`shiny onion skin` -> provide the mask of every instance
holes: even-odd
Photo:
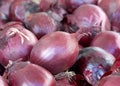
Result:
[[[53,74],[57,74],[66,70],[74,64],[77,59],[78,54],[79,50],[79,46],[77,41],[75,37],[75,35],[72,35],[66,32],[58,31],[51,33],[44,36],[43,36],[33,48],[30,55],[30,62],[37,64],[44,67],[48,70]]]
[[[5,79],[1,76],[0,77],[0,86],[9,86],[7,80]]]
[[[119,22],[120,18],[120,14],[119,16],[120,12],[120,0],[98,0],[98,6],[102,8],[109,18],[111,23],[112,29],[114,31],[120,32],[120,20]]]
[[[4,25],[0,27],[0,63],[4,65],[7,65],[9,61],[10,60],[14,61],[20,59],[24,60],[28,60],[28,58],[30,54],[32,48],[38,41],[38,40],[34,34],[28,30],[23,27],[21,23],[17,22],[10,22],[8,23],[7,23]]]
[[[27,16],[32,13],[39,12],[40,10],[40,5],[39,7],[40,1],[41,0],[14,0],[12,3],[12,4],[9,9],[10,9],[10,11],[9,16],[10,20],[14,20],[17,21],[15,20],[23,22],[26,16]]]
[[[103,32],[102,32],[95,36],[92,42],[91,41],[91,46],[94,46],[99,47],[105,50],[113,55],[117,58],[120,54],[120,34],[116,32],[110,31],[105,31]]]
[[[8,69],[8,79],[10,86],[56,86],[56,82],[52,74],[42,67],[39,66],[28,62],[19,62],[14,64],[9,68]]]
[[[104,74],[111,69],[111,68],[115,61],[115,57],[104,50],[98,47],[86,47],[88,48],[83,48],[79,53],[78,60],[71,69],[72,70],[76,71],[78,74],[82,74],[84,76],[88,83],[94,86],[97,82],[102,76]]]
[[[54,19],[53,19],[45,12],[37,12],[39,13],[35,13],[30,15],[26,18],[25,23],[29,30],[33,32],[37,37],[39,39],[43,36],[49,33],[54,32],[58,30],[57,25],[57,24]]]

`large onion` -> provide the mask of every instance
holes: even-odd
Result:
[[[34,34],[23,27],[21,23],[15,22],[10,22],[0,27],[0,63],[4,65],[7,65],[9,61],[10,60],[14,61],[21,58],[23,60],[28,60],[29,55],[33,46],[38,42],[38,40]]]
[[[72,35],[68,33],[60,31],[56,31],[56,32],[51,33],[44,36],[43,36],[33,48],[31,52],[30,59],[31,62],[42,66],[44,67],[51,72],[51,73],[56,74],[58,73],[66,70],[74,64],[77,58],[79,50],[79,47],[77,39],[76,40],[75,35]],[[81,50],[81,47],[80,48]]]
[[[20,62],[16,63],[9,67],[7,72],[6,72],[8,76],[7,75],[8,79],[10,86],[56,86],[56,82],[52,74],[42,67],[39,66],[28,62]]]

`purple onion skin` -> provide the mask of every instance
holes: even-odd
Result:
[[[98,47],[86,47],[88,48],[83,48],[79,53],[78,60],[70,70],[72,70],[79,74],[82,74],[89,83],[90,84],[94,86],[97,82],[102,76],[103,74],[110,70],[112,66],[115,61],[115,57],[111,54],[102,49]]]
[[[120,43],[119,45],[120,41],[120,34],[118,32],[110,31],[103,31],[105,32],[100,32],[99,34],[95,36],[90,45],[91,46],[99,47],[105,50],[110,53],[117,58],[118,58],[118,57],[120,54]]]
[[[9,75],[8,73],[9,80],[8,78],[10,86],[56,86],[56,82],[52,74],[48,71],[42,67],[39,66],[31,63],[21,62],[15,64],[10,68],[9,69]]]
[[[34,34],[28,30],[23,27],[21,23],[15,22],[10,22],[0,27],[1,31],[0,29],[0,63],[4,65],[7,65],[9,62],[9,60],[14,61],[20,59],[24,61],[28,60],[32,47],[38,42],[38,40]]]
[[[30,62],[40,65],[44,67],[52,73],[55,74],[59,73],[66,70],[74,64],[77,58],[79,50],[79,46],[77,41],[75,37],[72,35],[68,33],[60,31],[55,31],[57,32],[54,32],[50,34],[43,36],[33,48],[30,55]]]

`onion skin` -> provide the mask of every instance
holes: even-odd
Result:
[[[104,50],[98,47],[86,47],[88,48],[83,48],[79,53],[78,60],[71,69],[72,70],[76,71],[76,73],[81,74],[84,76],[88,83],[94,86],[97,82],[102,76],[103,74],[110,70],[112,66],[115,61],[115,57]]]
[[[120,1],[118,0],[98,0],[98,6],[102,8],[109,18],[111,23],[112,29],[114,31],[120,32],[120,30],[119,27],[120,29],[120,24],[119,19],[120,21],[120,14],[119,16],[120,12]]]
[[[1,76],[0,77],[0,86],[9,86],[7,80],[5,79]]]
[[[26,19],[25,23],[26,25],[29,29],[31,31],[36,35],[39,40],[42,36],[43,36],[49,33],[54,32],[58,30],[57,25],[57,24],[47,13],[43,12],[38,12],[40,13],[35,13],[28,16]]]
[[[50,34],[48,34],[42,37],[38,42],[33,48],[30,55],[30,62],[37,64],[44,67],[48,70],[53,74],[57,74],[61,72],[66,70],[74,64],[77,58],[77,57],[79,50],[79,46],[77,41],[75,37],[72,35],[68,33],[60,31],[55,31],[57,32],[54,32]]]
[[[0,63],[4,65],[7,65],[9,61],[10,60],[14,61],[20,59],[25,60],[23,61],[28,60],[32,47],[38,42],[38,40],[34,34],[28,30],[23,27],[21,23],[14,22],[10,22],[6,24],[1,27],[0,28],[1,29],[0,32]]]
[[[65,30],[66,31],[72,33],[79,31],[79,34],[83,34],[84,33],[88,34],[88,37],[87,35],[82,37],[81,40],[79,41],[79,45],[80,44],[85,47],[88,47],[90,44],[95,35],[100,32],[111,30],[110,26],[111,28],[111,26],[110,22],[106,14],[105,13],[99,6],[91,4],[85,4],[81,6],[74,10],[72,14],[67,15],[67,23],[64,24]]]
[[[117,59],[120,54],[120,43],[119,45],[120,41],[120,34],[116,32],[110,31],[105,31],[103,32],[102,32],[95,36],[92,42],[91,41],[91,46],[94,46],[99,47],[105,50],[113,55],[114,55]]]
[[[110,23],[108,18],[104,11],[99,7],[95,5],[90,4],[86,4],[84,5],[83,5],[79,7],[71,14],[67,16],[67,22],[71,27],[72,25],[73,31],[74,32],[75,32],[79,29],[81,29],[81,33],[91,32],[92,34],[92,31],[103,31],[110,30]]]
[[[8,73],[9,81],[10,86],[56,86],[56,82],[52,74],[45,69],[37,65],[29,63],[30,64],[19,62],[21,63],[16,63],[15,65],[14,64],[12,69],[12,66],[10,70],[9,68],[9,73],[10,71],[9,75]],[[15,66],[16,66],[15,69],[14,66]]]

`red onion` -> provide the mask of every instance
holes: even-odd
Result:
[[[79,50],[79,47],[78,42],[76,38],[76,34],[70,34],[66,32],[58,31],[51,33],[44,36],[43,36],[33,48],[31,52],[30,59],[31,62],[39,65],[44,67],[52,73],[55,74],[57,74],[61,72],[66,70],[74,64],[77,58]],[[81,47],[80,48],[81,50]]]
[[[7,65],[9,60],[15,61],[16,60],[21,58],[23,60],[28,60],[29,55],[33,46],[38,42],[38,40],[34,34],[23,27],[21,23],[15,22],[10,22],[0,27],[0,63],[4,65]]]
[[[56,82],[52,74],[42,67],[39,66],[28,62],[18,62],[14,64],[13,64],[9,67],[8,68],[6,72],[8,76],[7,75],[8,79],[10,86],[56,86]]]
[[[26,16],[27,16],[32,13],[34,13],[40,11],[40,9],[39,5],[40,1],[38,0],[14,0],[14,1],[10,7],[10,12],[9,16],[10,20],[14,20],[21,21],[23,22]]]
[[[111,67],[115,61],[115,57],[110,54],[104,50],[98,47],[86,47],[88,48],[83,48],[79,53],[78,60],[71,69],[72,71],[73,69],[76,73],[81,74],[83,75],[88,82],[89,83],[94,86],[97,82],[102,76],[104,74],[108,71],[109,71]]]
[[[112,30],[117,31],[119,31],[120,33],[120,24],[119,19],[120,21],[120,14],[119,16],[120,12],[120,0],[99,0],[98,2],[98,6],[99,6],[105,11],[109,18],[111,22]]]
[[[99,7],[95,5],[90,4],[87,4],[83,5],[77,8],[72,14],[68,15],[67,16],[67,24],[64,24],[65,28],[65,31],[70,32],[75,32],[79,30],[79,33],[88,33],[86,34],[90,33],[91,34],[85,37],[86,40],[84,40],[84,38],[80,40],[80,44],[81,44],[86,47],[88,47],[91,41],[95,35],[99,32],[108,30],[112,29],[110,27],[110,23],[108,18],[103,10]]]
[[[112,54],[117,58],[120,54],[120,43],[119,45],[120,41],[120,34],[116,32],[110,31],[106,31],[102,32],[97,35],[96,35],[91,44],[91,46],[94,46],[102,48],[108,52]]]
[[[28,30],[29,28],[31,32],[32,31],[37,37],[39,39],[43,36],[47,34],[58,30],[57,23],[56,24],[55,20],[52,19],[47,13],[43,12],[38,12],[40,13],[35,13],[28,16],[26,19],[25,23],[28,28]]]

